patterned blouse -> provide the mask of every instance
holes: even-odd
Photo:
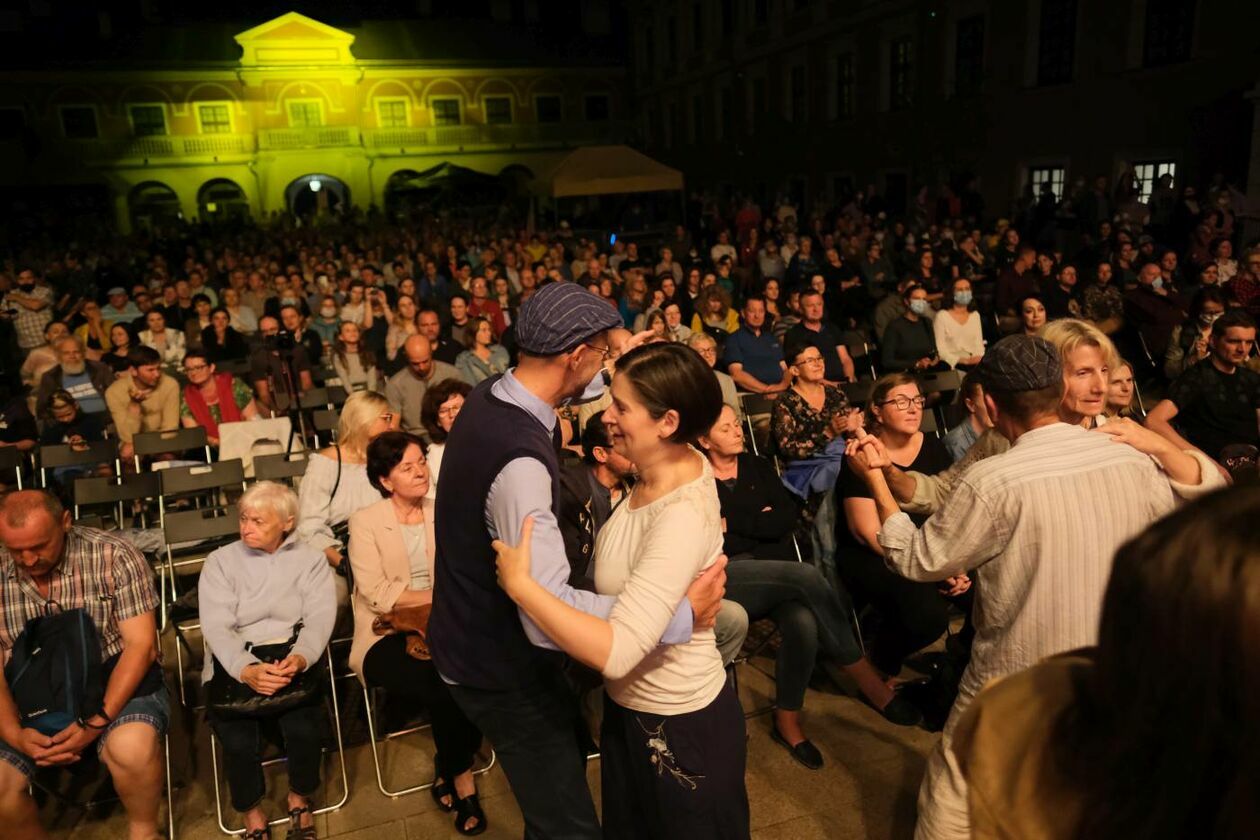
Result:
[[[794,389],[789,389],[780,396],[773,409],[771,423],[772,437],[781,456],[786,460],[793,461],[810,457],[825,448],[833,436],[829,434],[832,417],[839,413],[846,413],[849,409],[849,401],[843,391],[833,386],[824,386],[824,403],[821,411],[817,411]]]

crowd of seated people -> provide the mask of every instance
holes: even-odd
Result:
[[[723,517],[727,602],[718,613],[715,643],[730,663],[750,619],[777,627],[775,738],[804,767],[821,768],[825,758],[803,730],[801,715],[814,669],[842,671],[866,702],[896,724],[922,717],[898,682],[920,676],[918,654],[957,634],[949,652],[967,669],[974,633],[985,673],[1002,676],[1037,663],[1017,656],[992,667],[1003,641],[1026,630],[994,607],[1008,592],[1002,556],[974,550],[967,516],[997,528],[1012,514],[983,507],[1004,465],[1038,450],[1012,441],[1052,427],[1072,465],[1086,439],[1063,434],[1073,427],[1142,454],[1166,495],[1099,537],[1087,605],[1035,650],[1062,654],[1066,640],[1093,643],[1112,552],[1184,498],[1254,475],[1260,436],[1260,381],[1255,320],[1260,311],[1260,249],[1207,218],[1183,229],[1154,231],[1127,217],[1052,235],[1033,227],[1025,206],[1007,219],[928,213],[889,218],[878,195],[865,191],[803,217],[786,199],[772,209],[705,201],[692,222],[655,242],[605,245],[561,227],[533,232],[497,221],[395,220],[356,215],[301,228],[282,221],[227,233],[194,226],[26,254],[0,276],[8,376],[0,412],[0,442],[36,459],[40,447],[113,440],[129,470],[139,433],[201,427],[215,447],[223,425],[280,415],[319,385],[346,391],[333,444],[314,450],[296,494],[262,482],[242,501],[241,541],[206,565],[201,596],[209,685],[217,668],[259,693],[278,690],[321,659],[334,623],[353,620],[355,670],[368,682],[434,713],[436,798],[465,834],[486,829],[470,770],[481,737],[426,660],[409,655],[402,634],[379,636],[383,616],[431,602],[439,467],[466,398],[516,366],[521,307],[548,285],[576,283],[605,302],[622,328],[590,342],[608,372],[587,389],[602,396],[626,340],[688,348],[716,378],[724,405],[716,425],[688,441],[705,452]],[[592,561],[601,526],[634,484],[637,466],[620,454],[603,416],[558,406],[560,441],[570,463],[558,483],[559,519],[574,588],[594,588]],[[986,699],[967,677],[928,778],[1023,798],[980,760],[1036,761],[994,745],[1013,703]],[[1,562],[21,554],[21,522],[48,519],[76,552],[100,552],[111,537],[66,524],[56,498],[15,496],[0,509]],[[231,799],[255,837],[266,829],[252,731],[224,718],[213,722],[233,767]],[[312,831],[311,714],[309,707],[280,720],[290,757],[289,811],[295,831]],[[1086,467],[1030,460],[1028,481],[1070,484]],[[289,659],[251,664],[245,646],[280,641],[301,624]],[[134,694],[118,689],[88,730],[110,732]],[[69,501],[75,478],[111,472],[103,465],[52,470],[50,482]],[[0,701],[0,741],[39,763],[43,742],[20,746]],[[920,375],[959,372],[944,394],[926,394]],[[123,795],[133,824],[148,825],[149,799]],[[1003,340],[1020,347],[996,375],[989,352]],[[116,779],[149,772],[101,751]],[[1098,739],[1097,718],[1065,719],[1061,727]],[[1073,680],[1074,699],[1117,689]],[[939,566],[923,558],[954,545],[969,547]],[[1059,497],[1021,485],[1035,504],[1050,506]],[[893,525],[887,498],[912,516]],[[154,593],[137,592],[151,619]],[[989,534],[995,551],[1013,537]]]

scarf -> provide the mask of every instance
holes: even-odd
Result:
[[[206,429],[207,437],[219,438],[219,430],[210,408],[197,386],[190,384],[185,387],[185,399],[194,418],[200,426]],[[233,375],[226,373],[216,373],[214,377],[218,398],[220,422],[236,422],[241,420],[240,410],[235,402],[233,391]]]

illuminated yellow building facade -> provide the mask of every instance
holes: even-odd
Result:
[[[491,175],[509,175],[545,189],[548,174],[574,146],[621,141],[626,123],[622,121],[624,72],[619,66],[525,65],[427,60],[418,55],[356,55],[356,35],[292,12],[235,35],[240,60],[151,69],[130,62],[111,67],[9,72],[0,99],[0,122],[22,125],[22,132],[7,131],[0,152],[0,174],[11,184],[98,184],[108,187],[120,230],[173,214],[205,220],[244,213],[261,219],[279,210],[385,205],[388,190],[402,179],[446,162]]]

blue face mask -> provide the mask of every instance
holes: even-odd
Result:
[[[959,305],[966,306],[970,305],[973,299],[973,295],[971,291],[961,291],[954,294],[954,302]]]
[[[910,311],[919,316],[925,316],[929,314],[930,310],[930,303],[925,299],[912,299],[909,304]]]
[[[1161,290],[1164,286],[1164,282],[1162,277],[1157,277],[1151,282],[1151,286],[1155,291]]]

